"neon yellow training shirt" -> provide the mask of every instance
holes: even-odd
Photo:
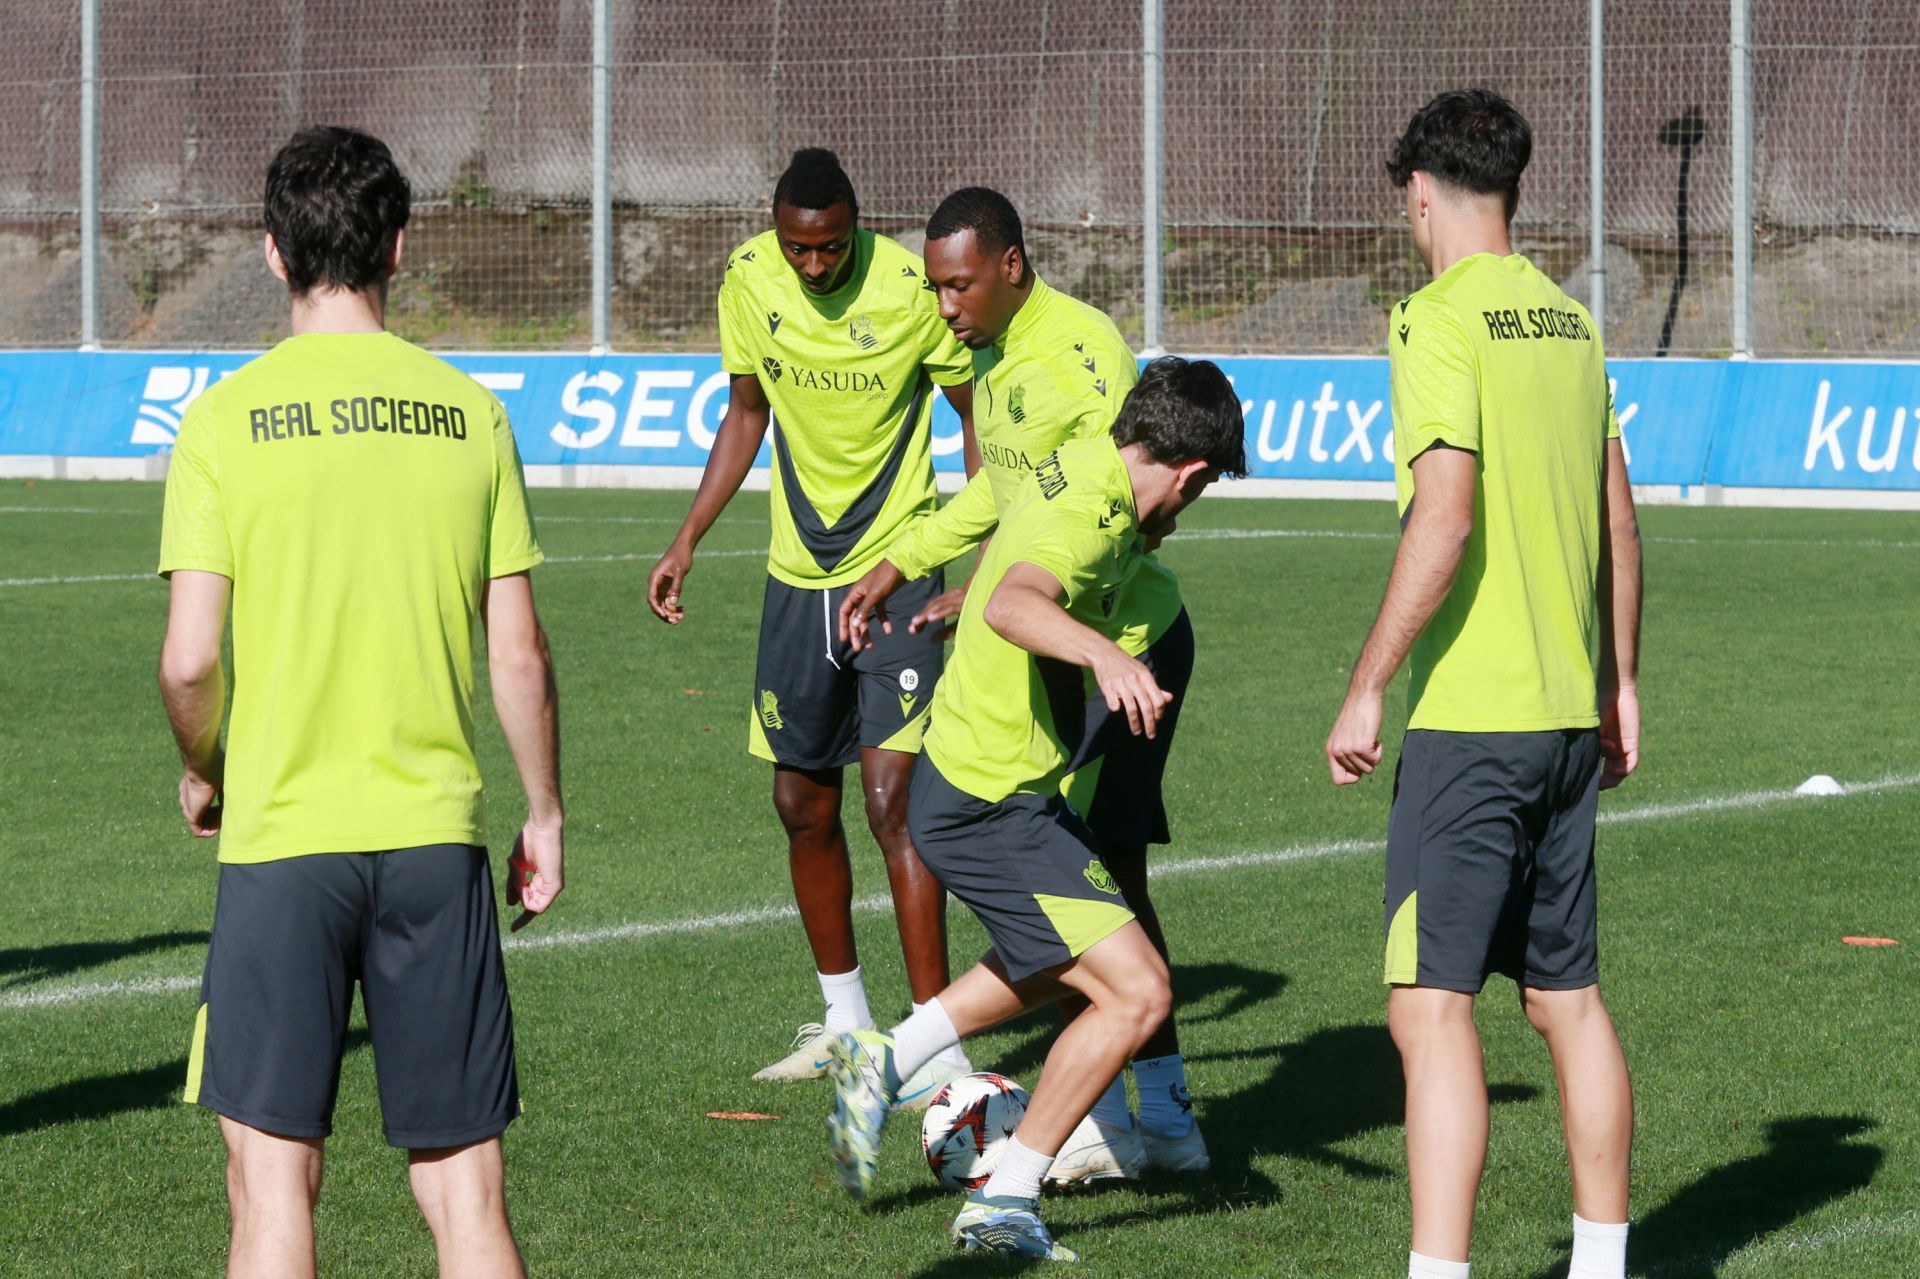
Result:
[[[964,383],[972,376],[968,353],[942,322],[920,259],[892,240],[865,230],[855,232],[855,261],[847,281],[830,296],[810,294],[783,256],[776,232],[770,230],[739,247],[730,258],[718,305],[723,368],[731,375],[755,374],[773,410],[774,470],[769,574],[789,585],[823,589],[855,580],[876,563],[905,523],[936,506],[929,434],[934,387]]]
[[[923,749],[954,787],[993,803],[1015,793],[1049,794],[1059,790],[1070,755],[1055,714],[1069,715],[1068,731],[1076,737],[1082,730],[1084,670],[1074,665],[1034,655],[998,635],[983,618],[988,600],[1013,563],[1031,563],[1051,573],[1064,589],[1062,604],[1075,619],[1111,635],[1111,614],[1121,590],[1143,563],[1131,479],[1110,435],[1064,443],[1026,476],[1009,505],[968,590],[951,656],[936,689]],[[1066,699],[1056,713],[1054,697]]]
[[[492,395],[457,369],[390,334],[305,334],[290,338],[200,395],[183,420],[168,472],[159,572],[197,569],[232,580],[232,689],[219,860],[255,863],[320,852],[360,852],[485,840],[482,784],[474,753],[472,635],[487,582],[541,563],[507,414]]]
[[[1389,336],[1395,475],[1401,515],[1417,500],[1410,462],[1435,443],[1472,451],[1479,459],[1474,526],[1453,587],[1413,646],[1409,727],[1458,731],[1521,731],[1594,726],[1598,721],[1595,675],[1599,649],[1596,585],[1600,556],[1608,553],[1601,506],[1606,440],[1618,436],[1600,342],[1586,311],[1522,256],[1479,254],[1464,259],[1393,309]]]
[[[1030,293],[998,342],[972,353],[975,382],[974,425],[983,464],[962,491],[931,517],[914,521],[885,554],[907,577],[922,577],[987,538],[1037,462],[1067,440],[1109,436],[1125,398],[1139,378],[1135,357],[1111,319],[1099,310],[1054,289],[1036,275]],[[1151,556],[1131,582],[1108,630],[1128,653],[1138,656],[1173,623],[1182,607],[1177,579]]]

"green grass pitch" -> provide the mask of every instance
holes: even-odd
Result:
[[[1916,1127],[1920,810],[1920,514],[1647,509],[1643,769],[1602,806],[1602,970],[1637,1082],[1633,1273],[1652,1277],[1890,1276],[1920,1273],[1920,1131]],[[511,1210],[533,1272],[564,1276],[973,1275],[1007,1267],[948,1252],[943,1229],[957,1205],[925,1172],[911,1122],[890,1129],[874,1204],[854,1206],[832,1181],[823,1138],[826,1086],[749,1083],[819,1003],[790,898],[767,769],[743,751],[766,536],[765,498],[744,494],[709,538],[688,585],[688,622],[669,631],[642,604],[644,574],[686,507],[686,493],[540,491],[533,498],[551,563],[534,576],[561,673],[570,823],[568,892],[509,955],[527,1111],[508,1137]],[[1199,664],[1168,781],[1176,835],[1155,894],[1175,949],[1175,986],[1197,1108],[1215,1155],[1210,1175],[1051,1201],[1050,1218],[1092,1275],[1390,1276],[1403,1273],[1407,1215],[1398,1084],[1379,982],[1381,855],[1390,783],[1334,791],[1319,752],[1393,553],[1391,512],[1378,503],[1204,501],[1163,553],[1182,577],[1199,638]],[[155,578],[159,486],[8,482],[0,490],[0,868],[0,1270],[10,1275],[209,1275],[221,1267],[226,1232],[219,1137],[209,1114],[177,1104],[215,883],[211,849],[186,838],[174,805],[177,770],[152,678],[166,602]],[[1564,1270],[1570,1210],[1549,1061],[1498,979],[1480,1008],[1496,1111],[1476,1239],[1476,1274],[1544,1279]],[[380,1141],[369,1051],[348,1055],[318,1226],[324,1273],[431,1275],[431,1244],[407,1196],[402,1159]],[[871,904],[857,918],[877,1016],[890,1020],[907,1002],[889,915]],[[1053,1026],[1043,1015],[972,1042],[973,1061],[1032,1081]],[[488,709],[481,732],[497,851],[522,814],[511,764]],[[854,804],[847,809],[861,894],[883,893],[884,876]],[[1814,772],[1881,786],[1828,800],[1783,795]],[[984,934],[954,907],[955,964],[979,953]],[[717,1122],[708,1111],[774,1112],[773,1122]],[[1849,933],[1898,937],[1893,949],[1845,946]]]

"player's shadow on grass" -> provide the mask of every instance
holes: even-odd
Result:
[[[106,1118],[117,1114],[162,1108],[179,1103],[185,1082],[188,1062],[184,1056],[149,1068],[87,1078],[57,1085],[0,1105],[0,1138],[45,1128]],[[365,1029],[354,1029],[346,1037],[346,1051],[352,1052],[368,1042]]]
[[[1152,1174],[1126,1187],[1125,1205],[1098,1217],[1059,1222],[1065,1243],[1074,1235],[1122,1226],[1148,1218],[1159,1220],[1278,1203],[1282,1191],[1255,1161],[1275,1154],[1320,1164],[1358,1179],[1372,1180],[1397,1175],[1398,1171],[1347,1153],[1337,1147],[1367,1133],[1404,1124],[1404,1090],[1399,1057],[1383,1024],[1355,1024],[1324,1029],[1296,1042],[1255,1049],[1191,1055],[1189,1063],[1272,1059],[1273,1067],[1264,1078],[1232,1094],[1197,1097],[1196,1106],[1209,1146],[1213,1167],[1205,1174]],[[1540,1091],[1529,1084],[1491,1084],[1488,1094],[1495,1105],[1534,1100]],[[953,1258],[916,1272],[916,1279],[943,1279],[969,1272],[980,1258]],[[929,1185],[885,1202],[895,1210],[935,1197],[953,1196]],[[1276,992],[1286,980],[1278,974],[1264,974]],[[1008,1273],[1024,1267],[1016,1263],[990,1273]],[[1143,1208],[1134,1195],[1150,1196],[1153,1204]],[[1049,1024],[1041,1049],[1052,1040]],[[1185,1019],[1191,1025],[1209,1014]]]
[[[1629,1237],[1629,1273],[1649,1279],[1714,1279],[1734,1253],[1784,1228],[1824,1204],[1869,1185],[1886,1155],[1879,1145],[1851,1142],[1847,1138],[1878,1128],[1877,1121],[1864,1117],[1811,1115],[1775,1120],[1767,1126],[1767,1150],[1714,1169],[1685,1187],[1635,1225]],[[1534,1279],[1564,1279],[1568,1269],[1564,1260],[1537,1275]],[[1571,1249],[1571,1239],[1562,1239],[1561,1247]]]
[[[170,931],[127,940],[62,943],[44,946],[0,949],[0,990],[58,977],[132,956],[185,947],[205,947],[210,937],[206,931]]]

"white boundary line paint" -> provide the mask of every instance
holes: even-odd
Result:
[[[502,945],[510,952],[568,949],[667,936],[682,936],[797,919],[797,908],[787,903],[663,921],[637,921],[593,928],[510,937]],[[1920,787],[1920,772],[1845,784],[1843,795],[1828,797],[1801,796],[1790,790],[1756,790],[1675,803],[1655,804],[1601,813],[1599,821],[1606,824],[1662,820],[1706,812],[1760,809],[1777,804],[1834,802],[1849,797]],[[1275,866],[1383,850],[1383,839],[1348,839],[1323,841],[1274,850],[1200,856],[1164,862],[1152,868],[1156,877]],[[164,994],[195,988],[198,977],[175,976],[96,983],[79,983],[0,994],[0,1013],[99,1002],[118,997]],[[881,913],[891,908],[887,895],[871,895],[854,900],[852,910],[860,914]]]
[[[1174,545],[1189,542],[1294,539],[1397,541],[1397,534],[1387,531],[1207,528],[1176,533]],[[1849,549],[1920,549],[1920,541],[1876,540],[1801,540],[1778,538],[1697,538],[1650,536],[1643,540],[1653,543],[1702,546],[1792,546]],[[156,577],[151,573],[66,575],[0,579],[0,588],[143,581]],[[550,565],[635,562],[655,559],[666,552],[664,548],[654,551],[575,556],[549,556],[544,562]],[[679,523],[673,520],[618,517],[547,517],[541,517],[540,523]],[[699,551],[697,559],[765,556],[770,552],[765,548]]]
[[[1920,1211],[1909,1211],[1889,1217],[1879,1218],[1871,1217],[1807,1232],[1769,1234],[1748,1245],[1726,1254],[1703,1254],[1681,1261],[1656,1264],[1645,1273],[1652,1276],[1678,1272],[1698,1274],[1703,1266],[1718,1265],[1720,1274],[1731,1276],[1763,1273],[1753,1268],[1763,1263],[1781,1260],[1785,1254],[1802,1255],[1856,1239],[1911,1235],[1920,1232]]]
[[[0,579],[0,588],[159,580],[156,573],[133,573],[127,574],[83,575]],[[580,556],[550,556],[543,561],[547,565],[614,563],[654,560],[665,553],[661,551]],[[770,552],[765,548],[700,551],[696,559],[764,557]]]

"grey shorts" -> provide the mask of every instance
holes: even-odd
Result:
[[[873,631],[874,643],[856,654],[838,636],[838,612],[849,586],[804,590],[769,576],[764,599],[754,692],[750,712],[749,751],[758,757],[792,768],[823,769],[854,763],[863,747],[918,753],[935,687],[944,665],[944,646],[928,631],[909,635],[906,622],[945,588],[941,572],[927,578],[905,583],[887,601],[894,632]]]
[[[1125,714],[1110,711],[1089,670],[1084,677],[1086,702],[1084,735],[1066,787],[1067,795],[1105,848],[1128,849],[1171,842],[1163,787],[1164,773],[1194,665],[1195,651],[1193,629],[1184,608],[1166,632],[1140,657],[1162,689],[1173,694],[1152,738],[1132,732]]]
[[[373,1054],[386,1139],[397,1148],[430,1149],[459,1146],[500,1134],[520,1112],[512,1025],[487,850],[468,845],[435,845],[378,853],[324,853],[255,864],[224,863],[190,1055],[185,1099],[265,1132],[317,1139],[330,1135],[354,986],[359,983]]]
[[[1095,838],[1061,795],[1014,794],[998,802],[985,801],[952,785],[925,755],[915,765],[909,796],[908,825],[916,852],[944,887],[978,915],[1012,981],[1067,963],[1135,918],[1103,863]]]
[[[1387,848],[1385,982],[1477,993],[1492,972],[1542,990],[1580,989],[1598,981],[1594,855],[1600,752],[1596,729],[1481,733],[1408,730],[1397,766]]]

